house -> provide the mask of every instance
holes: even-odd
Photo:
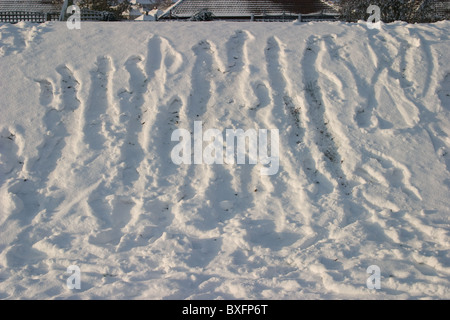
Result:
[[[310,17],[321,18],[325,20],[333,20],[338,16],[337,9],[327,1],[321,0],[179,0],[162,15],[159,19],[196,20],[208,20],[213,19],[243,21],[255,20],[274,21],[289,21],[296,20],[301,15],[307,19]]]

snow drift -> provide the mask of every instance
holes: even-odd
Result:
[[[0,25],[0,297],[6,299],[82,298],[185,299],[423,298],[450,299],[450,153],[450,22],[421,25],[398,23],[383,25],[381,30],[369,30],[365,24],[317,23],[302,24],[213,22],[207,23],[82,23],[81,30],[68,30],[64,23]],[[195,121],[202,121],[204,129],[279,129],[280,172],[271,176],[260,175],[261,164],[175,165],[171,160],[171,134],[177,129],[193,130]],[[66,284],[68,266],[77,265],[81,271],[81,289],[70,290]],[[367,289],[368,266],[377,265],[381,271],[381,290]]]

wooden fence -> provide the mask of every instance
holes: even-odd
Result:
[[[48,21],[60,21],[60,13],[54,12],[45,13],[39,12],[12,11],[6,12],[0,12],[0,22],[12,23],[16,23],[20,21],[25,21],[38,23],[42,23]],[[113,20],[113,16],[107,12],[81,9],[81,21],[108,21]],[[67,17],[71,15],[68,13]]]
[[[0,12],[0,22],[16,23],[20,21],[27,21],[31,22],[42,23],[46,21],[58,21],[61,13],[54,13],[56,12],[50,13],[35,12],[13,11],[9,11],[7,12]]]
[[[103,11],[98,11],[86,9],[81,9],[81,20],[84,21],[104,21],[109,20],[108,17],[111,17],[111,14],[107,12]]]

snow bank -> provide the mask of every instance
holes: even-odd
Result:
[[[380,30],[368,30],[364,23],[207,23],[87,23],[78,30],[68,30],[64,23],[0,25],[0,203],[0,297],[8,299],[26,298],[257,299],[345,298],[450,298],[450,197],[450,110],[449,21],[426,25],[388,24]],[[279,129],[280,167],[276,176],[260,175],[261,164],[174,165],[169,155],[176,144],[170,136],[178,128],[193,131],[195,121],[202,121],[204,129]],[[381,290],[367,289],[367,268],[374,264],[381,268]],[[81,267],[81,289],[70,290],[66,284],[70,264]]]

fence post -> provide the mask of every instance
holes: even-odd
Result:
[[[61,11],[59,19],[59,21],[63,21],[65,20],[65,16],[68,5],[68,0],[64,0],[64,1]]]

